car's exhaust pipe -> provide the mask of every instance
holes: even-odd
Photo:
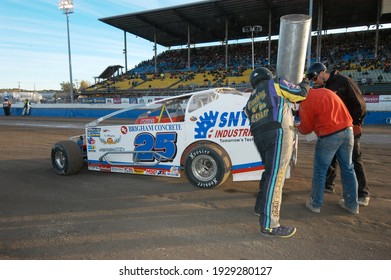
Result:
[[[278,78],[283,78],[288,81],[298,84],[302,81],[305,64],[306,54],[311,26],[311,18],[309,15],[299,14],[292,14],[281,17],[279,36],[278,51],[276,73]]]

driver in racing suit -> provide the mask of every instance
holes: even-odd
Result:
[[[274,81],[273,75],[268,68],[261,67],[254,70],[250,76],[250,83],[254,89],[244,109],[245,113],[249,119],[255,144],[260,154],[265,168],[260,181],[259,190],[255,205],[255,214],[260,216],[260,230],[262,235],[286,238],[293,236],[296,231],[296,227],[284,226],[279,224],[282,193],[287,167],[292,156],[294,132],[292,111],[290,106],[290,102],[301,102],[306,98],[309,88],[309,82],[306,78],[298,85],[293,84],[285,80]]]

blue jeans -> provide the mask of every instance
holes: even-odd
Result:
[[[356,209],[358,206],[357,195],[358,197],[358,185],[352,161],[352,154],[354,142],[353,132],[352,128],[348,128],[340,132],[327,136],[318,138],[315,149],[314,162],[314,169],[313,174],[311,195],[312,201],[312,206],[315,208],[320,208],[323,203],[323,196],[325,188],[326,176],[328,168],[335,154],[337,156],[341,171],[341,179],[343,187],[343,196],[345,200],[345,205],[351,209]]]

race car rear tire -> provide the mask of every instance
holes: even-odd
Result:
[[[192,148],[186,156],[184,164],[184,167],[187,177],[192,184],[200,188],[213,188],[222,185],[229,176],[231,168],[231,164],[228,156],[224,150],[216,146],[210,145],[200,145]]]
[[[76,142],[69,140],[61,141],[54,144],[51,151],[51,155],[52,165],[56,172],[61,175],[71,175],[76,173],[80,171],[84,163],[82,150]]]

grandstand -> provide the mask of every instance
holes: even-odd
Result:
[[[119,76],[114,74],[103,81],[85,89],[84,94],[88,95],[101,94],[127,96],[138,96],[152,94],[179,94],[190,90],[221,86],[229,86],[243,90],[250,87],[248,83],[252,68],[251,63],[251,45],[247,43],[230,45],[230,50],[228,70],[224,68],[224,46],[214,46],[195,48],[191,52],[193,64],[191,68],[187,69],[184,61],[187,61],[187,49],[165,51],[157,56],[158,63],[158,71],[154,74],[154,58],[141,63],[126,73]],[[374,54],[374,48],[373,43],[374,31],[352,33],[347,36],[343,34],[335,34],[322,36],[322,47],[323,53],[321,61],[327,65],[330,70],[337,69],[343,74],[351,77],[363,89],[363,93],[389,94],[391,90],[391,35],[391,30],[385,29],[380,31],[380,49],[376,58]],[[255,66],[269,66],[266,50],[268,42],[261,41],[254,43],[255,53]],[[277,55],[277,41],[272,41],[272,53],[270,67],[275,67]],[[316,61],[314,47],[316,38],[312,37],[312,61]]]
[[[195,43],[215,42],[221,40],[221,35],[224,31],[224,25],[218,24],[230,19],[229,38],[238,40],[248,36],[241,31],[241,27],[256,22],[266,26],[271,26],[271,35],[278,35],[279,17],[284,14],[308,12],[308,0],[285,0],[271,3],[265,0],[250,0],[245,2],[236,0],[213,0],[138,13],[121,15],[99,20],[106,23],[166,47],[188,45],[189,36],[186,32],[191,29],[191,37],[194,42],[194,47],[188,48],[168,50],[146,61],[141,62],[134,68],[119,76],[112,76],[84,90],[83,94],[115,97],[169,94],[179,94],[190,90],[221,86],[231,86],[243,90],[249,88],[248,78],[252,68],[252,49],[250,43],[234,43],[223,45],[204,47],[195,47]],[[318,27],[320,14],[333,14],[333,16],[322,18],[322,29],[329,29],[362,25],[368,25],[368,31],[343,34],[329,34],[324,31],[322,35],[312,37],[311,46],[311,60],[324,62],[330,70],[337,69],[357,82],[365,93],[389,94],[391,86],[390,67],[390,52],[391,33],[389,29],[369,30],[369,25],[390,22],[391,16],[390,11],[378,9],[381,0],[375,6],[372,0],[348,0],[343,3],[337,0],[321,1],[314,1],[313,11],[319,10],[313,16],[313,30]],[[277,56],[278,41],[273,39],[270,43],[266,41],[258,41],[254,43],[255,67],[264,66],[275,68]],[[269,18],[267,14],[270,9],[274,10],[273,17]],[[258,35],[268,35],[266,28]],[[156,27],[160,33],[155,33]],[[189,25],[189,29],[182,27]]]

